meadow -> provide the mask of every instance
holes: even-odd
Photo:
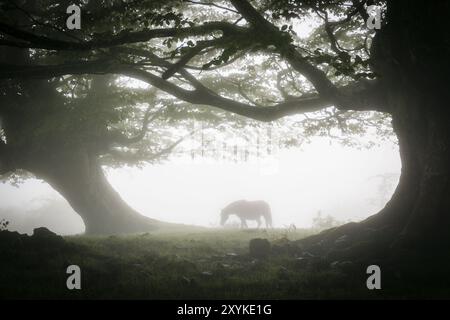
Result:
[[[75,236],[61,237],[20,235],[6,231],[0,231],[0,299],[26,298],[55,299],[349,299],[363,299],[425,297],[431,292],[438,296],[447,296],[448,286],[438,289],[414,283],[398,281],[399,276],[406,278],[409,272],[417,276],[414,270],[424,271],[424,264],[418,269],[410,268],[396,269],[391,266],[382,266],[383,272],[382,290],[368,290],[366,286],[366,263],[362,261],[332,261],[303,250],[298,240],[312,234],[314,230],[293,230],[283,229],[261,230],[217,229],[182,227],[158,232],[123,236]],[[66,267],[74,264],[81,268],[81,290],[68,290],[66,286]],[[270,243],[270,253],[264,257],[256,258],[249,252],[249,241],[255,238],[267,239]]]

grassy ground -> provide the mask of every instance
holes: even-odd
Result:
[[[402,284],[389,288],[389,283],[395,283],[395,271],[383,279],[383,290],[369,291],[366,287],[366,266],[355,263],[344,263],[339,267],[331,267],[329,261],[315,257],[301,258],[309,255],[295,246],[295,241],[312,233],[307,230],[288,231],[284,230],[233,230],[190,228],[181,228],[170,231],[137,235],[101,237],[73,236],[62,239],[34,239],[22,236],[22,240],[13,242],[0,248],[0,298],[13,298],[152,299],[308,299],[380,298],[418,296],[417,289],[413,294],[414,284]],[[249,255],[249,240],[255,238],[267,238],[273,247],[270,256],[264,259],[255,259]],[[80,266],[82,273],[82,289],[70,291],[66,289],[66,267],[72,264]]]

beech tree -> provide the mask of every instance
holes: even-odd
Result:
[[[270,122],[287,116],[304,115],[309,121],[305,125],[316,133],[334,126],[343,131],[362,132],[370,126],[382,135],[385,122],[390,119],[399,144],[402,166],[400,181],[392,198],[379,213],[359,223],[348,224],[313,237],[306,241],[332,240],[341,235],[370,234],[371,238],[398,244],[418,240],[446,239],[449,222],[449,112],[447,108],[449,75],[448,71],[449,41],[445,19],[450,9],[447,1],[321,1],[234,0],[214,1],[78,1],[81,11],[81,30],[65,30],[67,1],[28,1],[2,4],[0,28],[2,94],[0,111],[3,133],[0,155],[2,172],[24,169],[43,178],[63,195],[88,223],[88,232],[140,231],[145,228],[141,217],[126,205],[107,183],[98,161],[106,143],[104,137],[119,136],[108,124],[108,102],[103,103],[96,122],[84,121],[75,135],[63,124],[77,125],[61,86],[73,77],[96,78],[100,75],[115,75],[139,80],[184,103],[183,108],[205,106],[262,122]],[[37,143],[29,133],[42,113],[49,114],[54,112],[55,119],[45,117],[52,125],[44,144]],[[371,29],[367,27],[369,4],[381,9],[381,29]],[[102,89],[92,89],[83,98],[84,104],[102,93]],[[296,33],[303,24],[313,24],[311,32],[305,36]],[[108,86],[103,83],[103,92],[116,94],[126,89]]]

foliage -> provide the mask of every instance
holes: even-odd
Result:
[[[323,216],[321,211],[320,210],[315,214],[317,215],[313,218],[312,229],[315,230],[319,231],[339,226],[343,224],[344,224],[344,222],[337,220],[337,219],[330,215]]]
[[[4,219],[1,219],[0,222],[0,231],[7,230],[9,223],[10,222]]]
[[[0,10],[2,21],[25,32],[39,34],[40,38],[11,34],[7,31],[1,36],[13,47],[25,41],[29,49],[29,63],[46,67],[75,65],[79,66],[61,74],[43,76],[44,80],[25,82],[19,79],[4,80],[0,88],[4,97],[12,97],[16,91],[22,93],[0,108],[0,117],[7,119],[13,114],[19,126],[3,124],[2,139],[17,150],[26,149],[29,156],[38,153],[52,153],[57,149],[79,145],[86,147],[107,166],[137,165],[166,159],[171,152],[190,153],[178,145],[183,137],[191,139],[192,129],[198,122],[211,129],[204,133],[209,140],[225,140],[236,135],[251,134],[252,129],[265,126],[259,122],[236,115],[251,112],[250,118],[260,118],[270,107],[276,111],[279,105],[316,96],[319,86],[295,66],[288,53],[294,49],[318,72],[323,72],[335,86],[345,86],[359,80],[363,84],[377,76],[371,70],[368,47],[374,32],[364,27],[364,18],[357,12],[366,1],[349,5],[344,1],[253,1],[256,11],[271,25],[272,31],[266,33],[247,23],[252,20],[232,1],[199,2],[178,0],[170,1],[73,1],[82,8],[82,30],[65,31],[65,9],[71,1],[41,0],[19,4],[12,2],[3,3]],[[361,111],[330,106],[304,113],[299,107],[298,115],[290,118],[275,117],[273,126],[278,128],[281,146],[301,144],[313,135],[328,136],[348,145],[358,145],[363,134],[372,132],[384,137],[392,135],[389,114],[372,111]],[[196,89],[212,96],[196,103],[195,90],[186,95],[175,93],[168,86],[176,91]],[[315,25],[306,36],[297,34],[306,22]],[[216,99],[220,109],[204,108],[205,103],[216,107]],[[164,35],[150,36],[155,30]],[[373,145],[373,141],[363,142],[367,147]],[[136,70],[145,72],[136,77]]]

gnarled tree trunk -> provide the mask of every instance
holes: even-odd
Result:
[[[27,170],[48,183],[65,198],[84,221],[86,234],[115,234],[141,232],[154,230],[162,223],[141,215],[128,205],[113,188],[107,180],[98,159],[99,142],[82,136],[84,132],[66,132],[58,127],[67,126],[67,118],[53,116],[57,113],[61,114],[64,102],[56,93],[54,87],[45,79],[22,79],[21,85],[26,94],[17,97],[15,89],[15,82],[3,82],[6,93],[1,101],[5,110],[2,119],[5,132],[8,139],[8,148],[7,155],[0,162],[0,169],[5,171],[19,169]],[[5,47],[0,50],[0,61],[8,62],[13,61],[18,64],[27,64],[29,54],[27,50]],[[49,122],[56,127],[52,128],[44,127],[50,132],[43,138],[36,137],[32,129],[35,124]],[[0,148],[5,148],[5,144],[0,144]]]
[[[108,181],[96,157],[89,155],[83,148],[68,152],[54,153],[44,161],[36,162],[30,165],[29,170],[47,182],[67,200],[72,207],[82,218],[85,224],[87,234],[110,234],[131,233],[149,231],[156,229],[160,222],[141,215],[127,204],[113,188]]]
[[[354,239],[350,245],[361,239],[384,243],[389,247],[409,248],[416,251],[418,245],[448,245],[450,240],[450,91],[448,87],[450,80],[449,70],[450,38],[446,28],[447,18],[450,14],[450,3],[442,1],[425,1],[413,2],[396,0],[388,2],[387,24],[376,34],[372,47],[371,58],[374,70],[379,76],[386,102],[386,108],[392,116],[393,128],[398,138],[402,167],[400,181],[391,199],[379,213],[359,223],[353,223],[327,231],[302,242],[307,245],[323,241],[331,246],[339,236],[348,235]]]
[[[402,172],[399,185],[391,201],[380,215],[386,224],[396,225],[401,228],[400,241],[413,239],[423,241],[434,239],[448,239],[450,234],[450,113],[449,106],[450,100],[449,91],[447,87],[450,83],[449,69],[449,36],[445,29],[446,19],[450,13],[450,6],[448,2],[425,2],[412,4],[406,1],[391,1],[388,5],[387,25],[377,36],[374,45],[372,59],[385,89],[388,107],[392,114],[394,130],[398,137],[402,166]]]

